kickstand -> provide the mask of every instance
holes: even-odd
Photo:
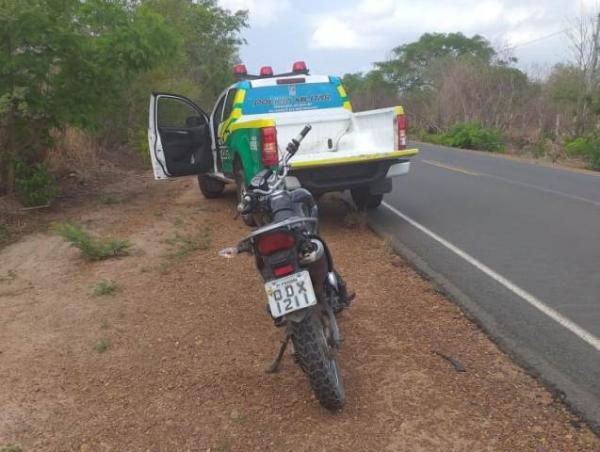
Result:
[[[275,359],[266,370],[266,373],[275,373],[277,372],[287,346],[291,337],[291,332],[287,330],[284,337],[281,341],[281,345],[279,349],[278,353]]]

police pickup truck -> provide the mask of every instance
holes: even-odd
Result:
[[[302,185],[317,196],[327,192],[349,190],[358,208],[376,208],[381,202],[383,194],[392,190],[392,179],[408,173],[410,166],[409,157],[416,155],[417,149],[406,149],[406,118],[402,106],[353,113],[348,96],[338,77],[309,74],[305,62],[294,62],[292,72],[275,75],[270,67],[262,67],[259,75],[249,75],[244,65],[235,66],[234,73],[238,81],[221,93],[210,115],[186,97],[168,93],[152,93],[150,101],[148,138],[154,177],[158,179],[197,175],[201,192],[208,198],[219,197],[228,183],[236,183],[240,197],[248,180],[264,168],[277,165],[281,152],[280,145],[284,146],[309,122],[313,128],[290,163],[290,174],[296,177]]]

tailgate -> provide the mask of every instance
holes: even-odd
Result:
[[[355,113],[344,110],[340,117],[314,115],[306,118],[305,122],[298,121],[298,116],[288,123],[282,121],[278,118],[276,122],[278,131],[278,142],[283,145],[296,136],[305,123],[313,124],[313,129],[302,144],[299,151],[290,162],[290,166],[297,169],[321,166],[329,166],[371,162],[388,159],[408,158],[417,154],[417,149],[397,150],[395,119],[399,111],[398,107],[388,108]]]

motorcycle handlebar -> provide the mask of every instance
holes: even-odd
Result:
[[[287,149],[288,155],[284,156],[280,162],[280,170],[275,175],[277,180],[274,185],[270,186],[268,190],[263,190],[256,188],[253,190],[253,194],[266,196],[272,193],[283,183],[288,171],[287,164],[288,160],[296,153],[302,141],[312,129],[311,124],[306,124],[297,137],[295,138],[288,144]],[[248,199],[243,199],[238,207],[238,212],[245,214],[249,213],[253,209],[251,195]]]
[[[312,127],[310,124],[306,124],[298,136],[296,140],[299,143],[305,138],[307,134],[311,131]]]
[[[288,145],[286,149],[289,155],[287,158],[288,159],[296,153],[302,141],[310,131],[313,127],[309,124],[306,124],[302,130],[297,137],[292,139]]]

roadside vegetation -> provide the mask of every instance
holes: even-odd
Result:
[[[246,25],[246,12],[232,12],[220,8],[216,0],[193,1],[189,0],[67,0],[58,2],[51,0],[0,0],[0,196],[14,193],[25,206],[46,206],[59,194],[61,178],[75,175],[81,179],[98,165],[98,153],[104,154],[105,160],[117,159],[119,153],[127,152],[143,156],[147,155],[145,134],[148,96],[151,91],[177,91],[208,107],[220,91],[231,79],[230,67],[238,61],[239,33]]]
[[[114,295],[121,289],[118,283],[114,281],[101,281],[95,285],[92,292],[94,296]]]
[[[98,353],[103,353],[107,351],[111,348],[112,344],[110,339],[108,338],[101,338],[95,343],[94,348]]]
[[[129,240],[99,238],[93,237],[79,226],[67,222],[63,223],[55,223],[52,228],[58,234],[73,246],[81,251],[81,255],[87,260],[92,261],[97,261],[117,257],[125,256],[129,254],[132,246]]]
[[[177,231],[173,237],[165,240],[164,242],[170,246],[172,250],[166,257],[169,259],[181,259],[199,250],[207,250],[210,246],[212,239],[211,230],[207,226],[201,232],[195,235],[184,234]]]
[[[0,448],[0,452],[23,452],[23,449],[18,445],[10,445]]]
[[[569,59],[555,66],[545,74],[536,75],[524,72],[516,67],[517,62],[507,49],[494,48],[486,38],[477,35],[468,37],[460,33],[426,33],[416,41],[395,47],[388,61],[374,63],[374,69],[366,73],[345,74],[343,81],[350,94],[354,110],[361,110],[402,104],[408,113],[412,137],[424,141],[462,148],[511,153],[550,160],[577,160],[590,169],[600,170],[600,59],[593,57],[596,50],[594,43],[595,15],[578,18],[566,33],[573,52]]]
[[[506,149],[506,144],[502,132],[499,130],[486,127],[479,123],[456,123],[448,132],[442,133],[429,133],[422,129],[417,131],[416,138],[436,144],[467,149],[471,149],[484,150],[494,152],[504,152]]]

